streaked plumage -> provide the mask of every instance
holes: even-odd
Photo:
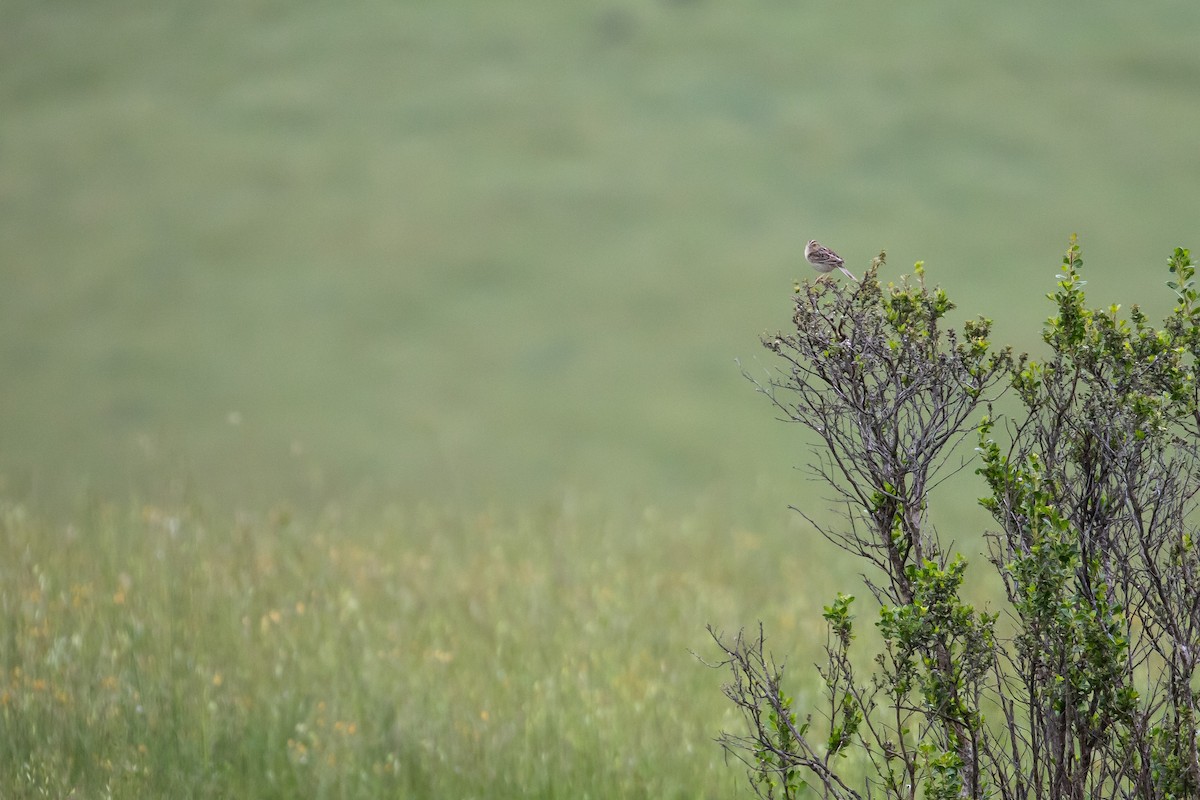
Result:
[[[835,268],[840,270],[852,280],[858,281],[844,266],[844,260],[833,251],[821,245],[815,240],[809,240],[804,252],[806,258],[817,271],[823,273],[829,273]]]

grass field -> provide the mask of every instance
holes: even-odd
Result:
[[[731,629],[763,618],[799,664],[811,663],[821,642],[819,610],[836,589],[858,590],[857,569],[796,524],[785,505],[819,506],[819,494],[793,468],[806,458],[799,432],[775,421],[734,364],[762,371],[758,333],[785,326],[805,240],[819,237],[859,269],[882,248],[896,276],[920,258],[967,315],[995,317],[998,339],[1033,349],[1068,234],[1081,234],[1092,301],[1167,307],[1165,260],[1174,246],[1200,247],[1195,176],[1200,173],[1200,7],[1186,4],[937,3],[873,8],[700,0],[583,4],[420,0],[348,7],[311,2],[50,4],[13,0],[0,11],[0,484],[1,497],[0,782],[3,796],[113,796],[713,797],[734,795],[740,776],[710,741],[729,716],[716,675],[695,662],[709,622]],[[981,525],[969,472],[945,491],[938,521],[971,554]]]
[[[712,526],[718,511],[666,518],[651,508],[624,514],[572,504],[517,516],[482,513],[462,517],[418,506],[347,519],[334,512],[304,524],[279,511],[259,517],[211,519],[149,505],[134,512],[101,504],[66,529],[55,528],[11,504],[0,509],[0,564],[5,620],[0,698],[0,782],[7,797],[153,797],[724,797],[733,795],[742,773],[725,765],[712,739],[721,723],[734,723],[718,688],[724,677],[689,654],[715,656],[704,622],[732,632],[743,620],[763,618],[789,653],[788,639],[820,639],[818,598],[832,591],[828,577],[812,576],[788,535]]]
[[[225,3],[202,10],[142,2],[67,6],[9,2],[0,42],[0,241],[4,254],[0,357],[4,373],[0,466],[21,493],[167,491],[178,481],[221,502],[265,504],[297,495],[337,499],[352,491],[477,503],[553,499],[564,486],[683,500],[714,484],[743,492],[794,464],[795,447],[753,400],[732,361],[756,357],[758,332],[786,324],[788,295],[807,238],[821,238],[859,266],[886,248],[896,275],[921,258],[967,313],[995,316],[1001,336],[1031,347],[1066,236],[1081,233],[1097,302],[1153,301],[1167,254],[1196,231],[1200,60],[1192,45],[1200,14],[1188,5],[1093,3],[1085,15],[1034,2],[968,10],[948,2],[856,12],[772,4],[668,2],[592,5],[405,2],[346,10],[310,3]]]

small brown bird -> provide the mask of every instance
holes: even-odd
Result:
[[[852,280],[859,281],[844,266],[844,260],[833,251],[821,245],[815,240],[809,240],[804,252],[806,258],[817,271],[823,274],[831,272],[835,268],[840,270]]]

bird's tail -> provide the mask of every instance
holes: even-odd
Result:
[[[857,278],[848,270],[844,267],[840,266],[838,268],[848,277],[855,282],[859,282]]]

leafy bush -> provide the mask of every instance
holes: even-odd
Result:
[[[797,287],[793,331],[763,339],[783,363],[770,379],[755,384],[787,419],[802,424],[819,437],[812,468],[843,508],[839,524],[830,526],[806,514],[818,531],[868,566],[867,587],[878,606],[879,645],[870,675],[862,675],[850,655],[855,638],[854,597],[840,594],[825,610],[829,634],[822,674],[829,706],[800,716],[783,686],[783,668],[766,649],[764,630],[728,639],[713,632],[732,678],[725,689],[748,723],[746,732],[722,734],[723,746],[748,764],[753,788],[762,797],[796,797],[812,789],[827,797],[1179,798],[1200,796],[1195,675],[1200,652],[1200,554],[1197,550],[1196,499],[1200,489],[1200,310],[1189,251],[1177,249],[1168,262],[1178,303],[1158,328],[1138,308],[1090,310],[1086,305],[1080,248],[1072,236],[1043,335],[1050,352],[1044,363],[991,345],[988,319],[969,321],[958,332],[944,322],[953,305],[943,290],[926,286],[922,264],[898,284],[880,285],[881,253],[858,285],[815,280]],[[987,509],[999,527],[988,533],[990,558],[1005,587],[1006,615],[979,611],[961,598],[968,561],[950,552],[928,519],[930,490],[961,465],[956,445],[976,435]],[[991,404],[1011,388],[1017,413],[1000,415]]]

